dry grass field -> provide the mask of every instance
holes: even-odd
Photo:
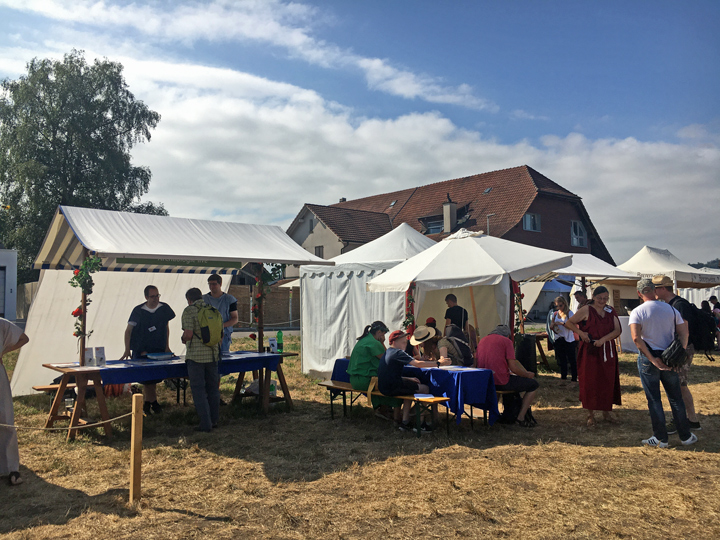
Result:
[[[194,408],[174,404],[174,393],[163,389],[164,413],[145,421],[143,461],[143,497],[137,505],[128,504],[129,448],[129,419],[117,422],[114,440],[107,442],[94,429],[67,445],[63,433],[20,432],[23,485],[13,489],[0,484],[0,536],[17,539],[70,538],[74,539],[263,538],[543,538],[720,538],[720,364],[697,359],[690,377],[703,428],[698,445],[685,448],[671,435],[671,449],[642,448],[639,441],[651,434],[646,404],[632,355],[622,355],[623,406],[617,412],[622,424],[586,428],[575,385],[561,381],[557,373],[540,373],[541,398],[534,410],[540,425],[534,429],[497,425],[487,429],[476,423],[473,431],[466,419],[447,436],[444,429],[418,439],[373,416],[365,405],[353,407],[353,417],[330,420],[327,393],[299,371],[299,360],[284,363],[296,409],[288,414],[284,404],[276,404],[269,415],[263,417],[252,402],[222,407],[220,427],[211,434],[194,433]],[[15,399],[16,424],[41,427],[51,403],[46,395]],[[130,410],[128,396],[109,400],[113,417]],[[222,389],[227,400],[234,382],[228,378]],[[250,348],[248,340],[235,341],[234,348]],[[298,350],[297,338],[290,345]]]

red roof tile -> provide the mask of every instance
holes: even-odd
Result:
[[[311,204],[304,205],[315,214],[342,242],[365,243],[372,241],[389,232],[393,229],[389,215],[381,212],[349,208],[340,208],[336,206],[326,206]]]

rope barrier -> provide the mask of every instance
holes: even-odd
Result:
[[[66,427],[62,427],[46,428],[19,426],[3,424],[0,424],[0,427],[9,428],[19,430],[50,431],[66,431],[72,428]],[[89,424],[75,426],[71,429],[83,429],[93,427],[95,427],[121,419],[132,416],[132,412],[114,418]]]
[[[276,323],[265,323],[264,325],[265,327],[274,326],[287,326],[291,324],[291,323],[300,322],[300,319],[294,319],[296,320],[291,320],[286,322]],[[237,325],[238,324],[253,326],[256,323],[245,321],[238,321]]]

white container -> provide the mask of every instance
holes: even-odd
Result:
[[[269,346],[272,353],[277,353],[277,339],[274,337],[270,337],[268,340]]]
[[[92,347],[89,347],[85,348],[85,354],[84,356],[85,366],[96,366],[95,359],[93,353],[93,349]]]
[[[106,364],[106,360],[105,351],[104,347],[95,347],[95,365],[98,366],[105,366]]]

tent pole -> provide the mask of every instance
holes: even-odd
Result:
[[[473,287],[471,285],[469,288],[471,301],[471,305],[473,313],[473,318],[475,327],[475,331],[477,331],[478,325],[476,306],[474,295]]]
[[[581,289],[583,293],[587,295],[586,290],[586,279],[583,275],[583,277],[581,277]]]
[[[87,294],[83,291],[81,295],[81,306],[82,310],[81,331],[79,361],[79,366],[85,366],[86,331],[87,311]],[[83,262],[88,259],[88,249],[83,249]]]
[[[262,297],[264,293],[263,270],[263,265],[260,263],[258,274],[259,282],[258,280],[256,294],[257,298],[258,310],[258,352],[264,352],[264,316],[263,318],[264,305]]]

